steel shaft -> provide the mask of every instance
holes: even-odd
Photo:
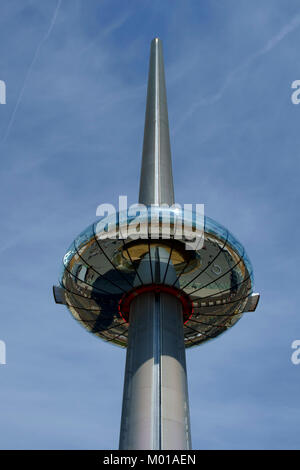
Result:
[[[185,349],[183,336],[182,317],[182,307],[178,299],[166,293],[145,293],[136,298],[132,303],[130,313],[130,326],[126,362],[121,431],[120,436],[120,449],[125,450],[149,449],[156,450],[191,449],[189,410],[186,371]]]
[[[119,449],[191,449],[189,410],[183,325],[182,306],[178,298],[166,293],[147,292],[139,295],[132,302],[130,308],[128,342],[125,373],[120,439]],[[139,198],[139,202],[148,205],[174,204],[174,195],[166,91],[162,47],[161,41],[156,37],[151,43],[144,139]],[[167,251],[162,247],[151,248],[151,240],[149,253],[141,260],[139,267],[141,277],[148,284],[172,283],[176,281],[177,276]]]
[[[140,183],[139,202],[147,205],[154,204],[159,205],[164,203],[170,205],[174,204],[174,194],[169,128],[167,101],[163,56],[162,43],[160,39],[156,38],[151,41],[147,97],[144,134],[143,151]]]

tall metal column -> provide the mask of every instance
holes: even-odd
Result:
[[[165,449],[191,449],[190,435],[188,398],[186,372],[185,351],[183,336],[181,303],[174,297],[165,293],[156,294],[152,293],[145,293],[137,297],[131,305],[129,337],[126,362],[122,418],[119,449],[152,449],[156,450]]]
[[[191,449],[189,410],[182,309],[181,303],[176,297],[166,293],[147,292],[137,296],[131,303],[129,319],[129,332],[124,385],[120,440],[119,449]],[[163,58],[161,41],[155,37],[151,44],[147,99],[142,163],[140,185],[139,202],[148,205],[174,204],[174,195],[169,130]],[[165,284],[176,279],[176,274],[167,252],[162,248],[152,248],[140,265],[139,269],[143,274],[143,279],[150,278],[150,265],[152,282],[159,284],[165,277]],[[168,263],[168,276],[162,276]]]
[[[139,202],[148,205],[154,204],[159,205],[165,203],[171,206],[174,202],[174,193],[170,141],[166,89],[162,45],[160,39],[156,38],[151,41],[147,96],[143,148],[139,196]]]

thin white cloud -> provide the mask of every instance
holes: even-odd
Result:
[[[13,111],[5,133],[2,140],[2,144],[6,141],[8,137],[16,115],[18,109],[20,104],[29,78],[32,70],[39,55],[42,46],[46,41],[49,37],[52,31],[56,21],[58,13],[62,3],[62,0],[58,0],[58,1],[49,26],[45,34],[40,42],[37,47],[35,53],[27,71],[20,93]]]
[[[106,28],[102,30],[102,28],[100,31],[92,41],[85,47],[80,51],[80,55],[84,54],[90,49],[95,46],[100,37],[104,37],[108,36],[121,27],[126,22],[130,15],[131,14],[127,12],[127,13],[118,18],[107,26]]]
[[[180,122],[174,130],[175,134],[183,125],[193,114],[198,107],[203,106],[207,106],[213,104],[217,102],[221,99],[225,92],[237,75],[245,69],[254,62],[257,58],[262,56],[268,53],[276,46],[289,34],[299,27],[300,23],[300,14],[298,14],[288,23],[275,35],[259,50],[251,55],[243,62],[229,73],[225,79],[223,84],[215,94],[207,97],[202,98],[195,102],[185,114],[182,118]]]

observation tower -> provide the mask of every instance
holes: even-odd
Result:
[[[253,270],[244,248],[227,229],[208,217],[204,217],[199,246],[187,249],[188,238],[199,231],[195,211],[184,211],[175,206],[164,68],[161,40],[154,38],[151,45],[142,162],[139,195],[139,203],[144,205],[139,214],[139,224],[146,229],[146,236],[138,238],[131,234],[130,227],[136,222],[129,210],[107,216],[91,225],[72,242],[64,257],[59,286],[53,288],[56,303],[65,304],[75,319],[89,331],[104,340],[127,349],[119,449],[179,450],[191,449],[191,438],[185,349],[196,346],[216,337],[230,328],[247,312],[255,311],[260,295],[253,293]],[[165,236],[169,227],[169,237]]]

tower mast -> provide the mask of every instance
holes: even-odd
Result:
[[[181,302],[174,296],[167,292],[152,292],[140,293],[132,302],[130,306],[128,339],[119,448],[123,450],[128,449],[151,449],[155,450],[184,449],[191,449],[190,425],[182,310]],[[139,202],[148,205],[174,204],[174,195],[167,104],[162,45],[160,39],[154,38],[151,44],[143,151],[140,185]],[[150,242],[150,250],[138,268],[143,278],[151,278],[154,285],[160,284],[168,266],[166,283],[176,279],[175,269],[169,259],[169,253],[162,247],[152,247]]]
[[[191,233],[195,229],[196,211],[186,214],[175,207],[165,207],[174,205],[174,195],[166,91],[162,47],[161,41],[156,37],[151,44],[139,202],[147,206],[140,220],[148,226],[147,239],[139,234],[123,237],[122,222],[135,222],[126,210],[117,214],[119,220],[116,239],[116,224],[112,222],[111,216],[96,221],[77,236],[63,257],[63,267],[59,280],[59,286],[52,286],[56,303],[66,305],[74,318],[90,332],[109,343],[127,348],[119,449],[184,450],[191,448],[189,409],[185,349],[198,345],[218,336],[235,325],[245,312],[252,312],[256,309],[260,295],[253,292],[253,269],[245,250],[239,241],[224,227],[208,217],[204,221],[204,246],[187,252],[185,234],[174,232],[178,213],[183,226]],[[164,227],[171,229],[163,238]],[[155,233],[158,228],[162,235]],[[142,226],[138,222],[134,227]]]
[[[171,206],[174,202],[174,193],[170,141],[166,90],[162,44],[161,39],[155,38],[151,43],[147,96],[142,163],[139,196],[139,202],[147,205],[154,204],[158,205],[165,203]]]

